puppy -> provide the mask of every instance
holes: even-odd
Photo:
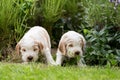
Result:
[[[16,46],[16,48],[17,54],[21,54],[22,56],[23,63],[24,62],[33,62],[37,61],[39,57],[38,56],[39,53],[43,54],[43,56],[44,54],[47,60],[47,63],[50,64],[54,65],[56,64],[52,57],[51,52],[51,47],[50,38],[46,30],[42,27],[38,26],[35,26],[33,27],[26,33],[25,34],[22,38],[18,43]]]
[[[85,66],[84,62],[85,64],[83,57],[83,53],[86,43],[86,42],[83,36],[80,34],[74,31],[69,31],[64,34],[63,35],[61,38],[60,42],[59,43],[56,55],[57,56],[56,59],[56,63],[57,65],[61,65],[65,59],[65,57],[71,58],[80,57],[78,61],[77,59],[77,65],[80,66]]]

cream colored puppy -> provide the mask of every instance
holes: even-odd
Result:
[[[39,53],[44,54],[47,60],[48,65],[49,64],[53,64],[54,65],[56,64],[52,57],[51,52],[51,47],[50,38],[47,32],[44,28],[39,26],[34,26],[36,27],[33,27],[26,33],[25,34],[22,38],[18,43],[16,46],[16,50],[19,55],[21,52],[23,62],[34,62],[38,60],[38,55]]]
[[[74,31],[69,31],[64,34],[63,35],[61,38],[60,42],[59,43],[57,52],[56,57],[57,55],[56,61],[57,65],[61,65],[65,58],[66,57],[71,58],[80,57],[78,61],[77,60],[77,64],[78,66],[82,66],[86,65],[82,63],[84,63],[83,54],[84,49],[86,44],[86,42],[83,36],[80,34]]]

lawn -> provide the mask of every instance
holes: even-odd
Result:
[[[10,63],[0,63],[0,80],[120,80],[120,68],[114,67],[115,68],[99,67],[86,67],[82,68],[74,66],[68,66],[64,67],[56,66],[48,66],[43,64],[37,63],[26,64]]]

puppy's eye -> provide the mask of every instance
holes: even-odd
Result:
[[[35,48],[32,50],[36,51],[39,49]]]
[[[26,49],[22,49],[22,51],[26,52]]]
[[[72,43],[71,45],[70,43],[69,47],[73,47]]]

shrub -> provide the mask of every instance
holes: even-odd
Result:
[[[1,31],[0,37],[0,41],[1,39],[0,44],[1,44],[0,49],[4,46],[3,45],[7,44],[5,43],[11,44],[11,40],[14,40],[10,37],[12,37],[14,31],[13,30],[14,22],[18,21],[17,20],[18,15],[19,11],[18,13],[18,8],[16,7],[14,7],[14,0],[10,0],[6,1],[7,0],[1,0],[0,3],[0,10],[1,8],[0,15],[0,33]]]
[[[83,3],[83,4],[85,7],[85,12],[86,14],[85,19],[87,23],[88,24],[83,26],[89,26],[89,28],[85,27],[84,31],[83,31],[86,35],[86,39],[88,43],[86,50],[86,60],[88,64],[93,65],[104,65],[108,64],[113,65],[118,65],[120,61],[119,53],[120,49],[119,44],[120,46],[120,31],[119,33],[120,29],[119,24],[120,24],[118,18],[119,20],[119,15],[120,11],[119,10],[119,5],[115,11],[114,9],[114,5],[107,0],[84,0]]]
[[[16,23],[15,21],[14,30],[15,31],[14,34],[15,36],[14,37],[16,42],[18,42],[25,32],[27,28],[28,30],[32,25],[33,27],[34,22],[33,24],[34,20],[33,22],[33,17],[35,12],[34,11],[35,1],[33,0],[22,0],[14,3],[17,5],[15,6],[19,8],[19,13],[17,19]]]
[[[53,35],[51,34],[52,32],[52,28],[54,23],[59,19],[60,19],[61,15],[62,15],[62,11],[65,3],[66,3],[66,0],[43,0],[41,4],[42,11],[43,21],[44,22],[42,22],[44,27],[48,30],[48,32],[50,35],[51,36]]]
[[[0,3],[0,10],[1,8],[0,15],[0,34],[1,32],[0,37],[0,55],[7,57],[8,54],[11,54],[16,43],[22,36],[23,35],[27,25],[28,15],[32,15],[30,14],[29,14],[31,7],[30,8],[27,6],[26,6],[29,1],[25,2],[24,0],[17,1],[19,0],[1,0]]]
[[[100,1],[96,0],[98,1],[94,0],[88,0],[90,1],[84,0],[83,3],[83,4],[85,7],[85,11],[87,15],[86,14],[85,19],[89,25],[89,26],[93,27],[91,26],[97,25],[101,25],[99,27],[105,26],[106,24],[109,25],[120,25],[120,19],[119,21],[120,17],[119,15],[120,13],[120,7],[119,5],[115,11],[114,6],[114,5],[107,0],[98,0]]]
[[[86,23],[84,19],[85,14],[84,11],[84,6],[82,4],[81,0],[67,0],[66,4],[65,4],[63,13],[60,19],[56,22],[54,24],[53,33],[54,31],[53,35],[54,39],[58,44],[60,38],[62,34],[69,30],[74,30],[78,32],[82,32],[84,28],[83,25],[83,24],[87,24]],[[59,34],[58,32],[59,30]]]
[[[120,47],[118,46],[120,43],[119,41],[118,41],[120,37],[119,33],[120,35],[120,33],[116,32],[115,34],[111,35],[110,30],[113,28],[111,27],[107,27],[107,26],[102,29],[103,30],[98,31],[95,29],[90,29],[92,30],[88,32],[87,37],[86,35],[88,45],[86,49],[86,60],[88,64],[93,65],[104,65],[109,64],[114,66],[118,64],[119,62],[117,60],[119,52],[115,52],[117,51],[120,51],[119,48],[120,50]],[[113,46],[111,43],[111,42],[114,44]]]

